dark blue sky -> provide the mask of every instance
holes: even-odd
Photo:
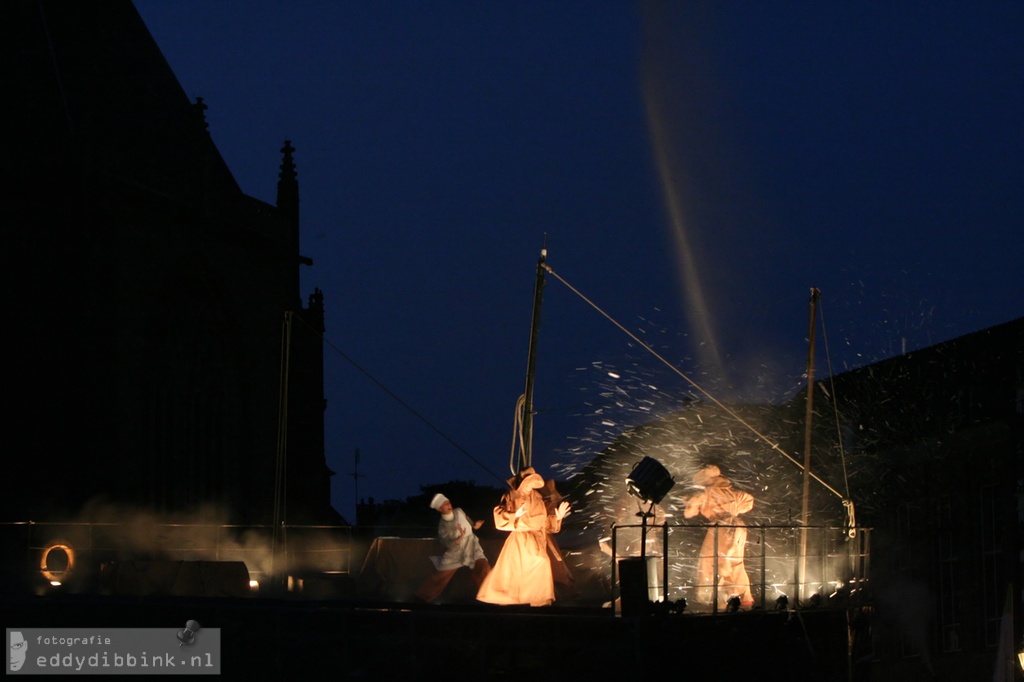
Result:
[[[720,399],[784,400],[801,385],[805,364],[809,289],[821,288],[825,338],[819,328],[818,375],[860,366],[1020,317],[1024,312],[1024,55],[1024,2],[863,3],[393,2],[136,0],[136,5],[189,97],[203,96],[213,138],[245,193],[273,204],[283,139],[294,144],[301,192],[302,252],[316,263],[302,274],[303,295],[323,289],[327,314],[327,462],[336,472],[332,500],[343,516],[354,518],[354,451],[361,450],[359,497],[405,498],[425,484],[460,479],[495,485],[507,475],[516,398],[523,392],[536,260],[545,238],[554,271]],[[691,388],[555,278],[548,277],[538,351],[534,459],[541,471],[558,473],[589,458],[625,428],[677,407]],[[337,348],[427,420],[415,416],[333,349]]]

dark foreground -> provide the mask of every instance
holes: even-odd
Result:
[[[755,611],[713,616],[656,612],[621,617],[606,609],[463,606],[424,606],[339,600],[304,600],[257,598],[125,597],[66,595],[57,597],[5,597],[0,604],[6,627],[180,627],[190,619],[221,629],[222,676],[229,678],[294,678],[298,675],[331,676],[337,679],[470,679],[499,680],[538,675],[544,679],[645,680],[682,679],[715,672],[739,679],[848,680],[846,611],[825,609],[794,612]]]

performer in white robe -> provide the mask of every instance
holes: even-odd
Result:
[[[471,522],[461,508],[454,508],[449,500],[442,494],[438,493],[431,501],[431,507],[440,513],[441,517],[438,528],[438,538],[445,550],[443,555],[429,557],[436,568],[424,581],[416,592],[416,596],[423,601],[432,602],[441,595],[460,567],[469,567],[475,584],[479,587],[490,571],[490,565],[474,531],[483,525],[483,521]]]

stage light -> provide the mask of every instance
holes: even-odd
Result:
[[[636,464],[626,479],[627,491],[632,495],[643,501],[658,504],[675,484],[675,482],[665,467],[651,457],[645,457]]]
[[[728,613],[735,613],[739,611],[741,604],[741,600],[739,595],[734,595],[727,600],[726,611]]]
[[[70,544],[62,540],[54,540],[45,547],[41,555],[39,568],[42,575],[51,585],[58,586],[69,578],[75,566],[75,553]]]
[[[650,604],[654,613],[674,615],[682,615],[685,611],[687,605],[687,601],[683,596],[676,600],[670,600],[658,601]]]
[[[846,604],[850,597],[850,591],[844,583],[839,581],[834,581],[835,590],[827,597],[828,604],[832,606],[841,606]]]
[[[788,610],[788,596],[784,594],[778,597],[775,602],[775,607],[776,611],[784,611]]]

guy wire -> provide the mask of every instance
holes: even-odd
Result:
[[[803,465],[782,449],[780,445],[761,433],[731,409],[722,403],[706,390],[668,361],[647,344],[622,325],[559,275],[547,263],[543,264],[544,269],[561,282],[569,289],[632,339],[719,407],[775,450],[788,459],[803,471]],[[842,495],[826,482],[812,472],[808,472],[810,476],[841,499],[844,499]]]

